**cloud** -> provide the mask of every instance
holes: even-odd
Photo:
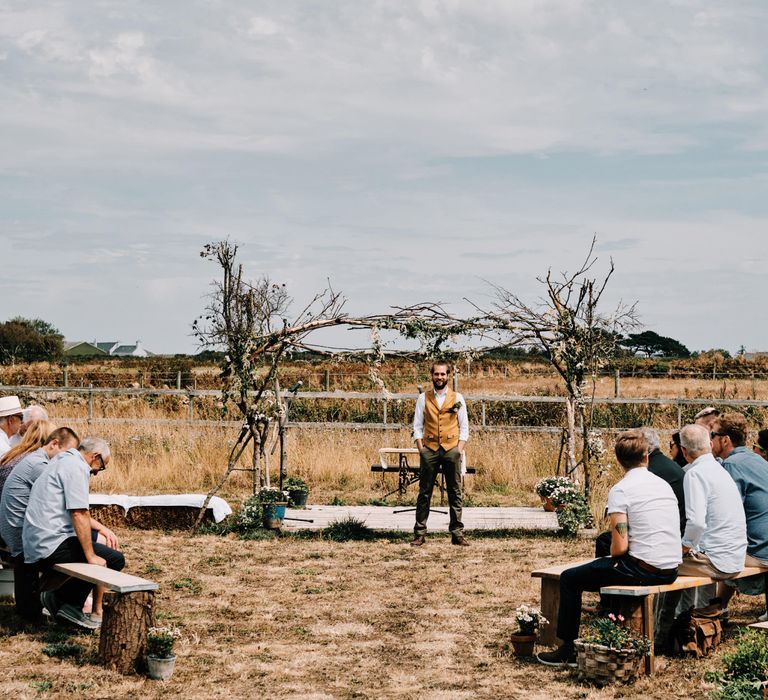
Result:
[[[617,296],[640,296],[649,322],[685,325],[704,336],[707,315],[688,298],[702,277],[720,277],[723,262],[709,253],[725,237],[739,251],[731,265],[744,275],[749,294],[738,305],[752,315],[751,298],[761,298],[759,238],[766,224],[764,157],[768,144],[768,95],[763,88],[767,60],[762,28],[768,16],[764,3],[553,0],[430,0],[363,3],[352,0],[313,5],[290,0],[278,3],[139,2],[6,4],[0,10],[2,188],[0,194],[0,230],[13,277],[3,283],[26,291],[14,302],[38,317],[47,311],[79,328],[70,308],[110,318],[117,307],[131,323],[129,334],[150,341],[142,323],[162,337],[195,317],[214,270],[195,257],[203,242],[228,236],[240,242],[248,270],[290,282],[301,300],[332,279],[356,308],[436,297],[458,304],[463,296],[488,294],[483,278],[511,287],[523,297],[539,294],[535,278],[549,269],[573,269],[597,231],[602,264],[615,256]],[[41,271],[53,281],[50,295],[33,293],[23,280]],[[745,324],[746,345],[768,344],[758,324]],[[153,346],[187,342],[183,333]],[[4,301],[0,313],[16,311]]]

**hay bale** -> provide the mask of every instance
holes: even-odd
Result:
[[[128,525],[138,529],[185,530],[191,529],[195,523],[200,509],[192,506],[136,506],[129,509],[126,517]],[[212,509],[207,509],[203,522],[213,522]]]
[[[102,505],[91,505],[90,510],[91,516],[110,529],[127,527],[128,523],[125,511],[122,506],[115,504],[106,504]]]

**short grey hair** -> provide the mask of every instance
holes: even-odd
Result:
[[[641,431],[646,440],[648,444],[649,453],[657,449],[660,449],[661,444],[659,432],[654,429],[649,427],[643,427]]]
[[[111,456],[110,448],[107,442],[102,438],[89,436],[82,440],[78,449],[82,452],[95,452],[100,454],[105,460]]]
[[[28,424],[34,421],[48,421],[49,417],[46,410],[41,406],[34,404],[25,408],[23,412],[23,423]]]
[[[709,430],[701,425],[695,424],[691,424],[683,427],[680,432],[680,439],[681,445],[687,452],[689,457],[696,458],[704,454],[711,453],[711,442]]]

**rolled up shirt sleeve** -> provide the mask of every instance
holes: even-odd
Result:
[[[423,439],[424,425],[425,393],[421,393],[418,397],[416,402],[413,425],[413,441]]]
[[[689,472],[684,479],[684,488],[686,512],[686,526],[682,541],[683,546],[696,550],[706,527],[707,503],[707,495],[704,482],[696,477],[694,472]]]
[[[457,395],[457,400],[461,402],[461,407],[460,407],[457,415],[459,427],[459,440],[462,441],[467,442],[469,438],[469,427],[467,407],[463,395]]]

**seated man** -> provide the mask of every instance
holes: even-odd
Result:
[[[744,567],[747,546],[746,521],[740,495],[734,481],[713,456],[711,435],[702,425],[687,425],[680,431],[681,447],[688,463],[685,470],[684,485],[687,524],[682,541],[684,558],[679,570],[680,575],[707,576],[717,580],[725,580],[735,577]]]
[[[620,434],[615,445],[616,456],[626,475],[609,491],[608,508],[612,537],[610,557],[599,558],[586,564],[563,571],[560,578],[560,601],[557,624],[557,636],[564,642],[556,651],[539,653],[539,662],[549,665],[575,664],[574,641],[578,636],[583,591],[599,591],[601,587],[611,585],[660,585],[672,583],[677,578],[677,567],[681,560],[678,504],[674,493],[668,483],[648,471],[648,443],[640,430],[631,430]]]
[[[733,479],[740,493],[746,518],[747,548],[745,566],[756,566],[768,569],[768,462],[746,447],[748,431],[746,419],[739,413],[729,412],[721,415],[713,425],[711,437],[714,455],[722,459],[722,467]],[[765,574],[719,583],[717,591],[724,611],[737,588],[744,593],[755,595],[766,593]],[[768,610],[768,596],[765,604]]]
[[[121,552],[92,540],[92,519],[89,512],[89,478],[104,469],[110,461],[110,448],[102,438],[84,438],[78,449],[63,451],[38,478],[32,487],[23,527],[23,546],[25,563],[37,565],[44,573],[58,563],[84,562],[108,567],[120,571],[126,563]],[[99,628],[99,621],[83,614],[82,609],[92,587],[89,583],[71,577],[56,591],[44,591],[40,596],[41,602],[57,620],[69,622],[88,629]],[[114,540],[114,534],[107,541]]]
[[[42,447],[24,456],[11,472],[5,483],[0,500],[0,535],[10,551],[15,565],[14,590],[16,611],[24,618],[32,622],[40,616],[40,607],[38,587],[38,573],[36,567],[24,563],[22,537],[24,518],[32,485],[54,457],[62,451],[77,447],[79,440],[78,436],[70,429],[65,427],[56,430],[51,433]]]

